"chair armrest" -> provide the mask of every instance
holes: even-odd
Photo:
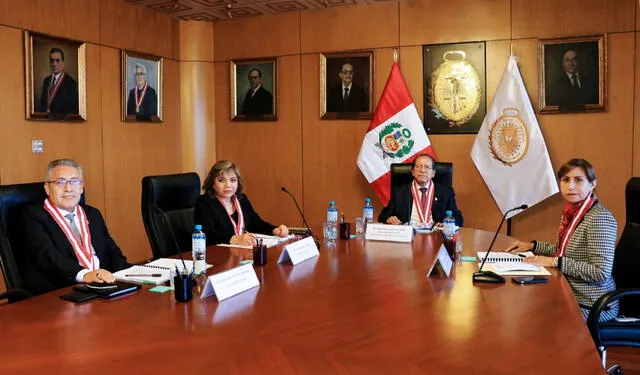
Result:
[[[590,311],[587,320],[587,326],[597,347],[601,346],[601,341],[599,329],[599,319],[602,312],[606,307],[609,304],[625,296],[640,295],[640,289],[633,289],[629,288],[627,289],[619,289],[604,294],[595,302]]]
[[[28,298],[32,296],[32,294],[22,289],[18,288],[12,288],[8,290],[0,295],[0,301],[6,299],[10,303],[17,302]]]

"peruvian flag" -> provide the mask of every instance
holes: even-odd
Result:
[[[379,198],[386,207],[390,198],[390,167],[392,163],[412,162],[416,156],[427,153],[435,158],[432,147],[416,108],[403,78],[398,64],[395,61],[372,120],[363,141],[358,157],[357,164]]]

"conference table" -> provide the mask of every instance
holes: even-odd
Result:
[[[295,265],[276,263],[283,246],[269,248],[267,265],[254,267],[261,285],[220,302],[215,297],[199,298],[205,278],[201,279],[190,302],[176,302],[172,293],[152,293],[147,286],[132,294],[111,300],[94,300],[81,304],[74,304],[60,299],[71,287],[0,307],[0,374],[7,374],[144,374],[546,374],[600,374],[604,371],[569,285],[561,274],[553,269],[547,284],[518,285],[507,280],[506,284],[473,284],[471,274],[477,270],[477,263],[457,260],[451,276],[426,277],[442,241],[440,234],[416,235],[412,244],[368,241],[361,236],[334,242],[322,241],[319,256]],[[251,250],[212,246],[206,252],[211,274],[224,271],[251,257]],[[494,233],[462,228],[463,254],[469,256],[486,249]],[[505,248],[511,239],[500,234],[495,249]]]

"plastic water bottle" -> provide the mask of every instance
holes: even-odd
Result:
[[[447,209],[446,214],[446,215],[443,221],[443,229],[444,235],[446,240],[450,241],[454,239],[455,231],[456,227],[455,220],[452,215],[452,211],[448,210]]]
[[[195,229],[192,235],[192,248],[193,268],[195,266],[194,275],[198,276],[202,276],[206,274],[206,237],[202,229],[202,225],[196,223]]]
[[[334,222],[332,223],[337,223],[338,221],[338,210],[336,206],[335,201],[329,201],[329,206],[327,210],[327,223]]]
[[[373,221],[374,213],[374,209],[371,203],[371,199],[370,198],[366,198],[362,213],[363,217],[367,223],[372,223]]]

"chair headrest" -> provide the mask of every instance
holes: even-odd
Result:
[[[151,176],[147,176],[142,179],[142,201],[147,203],[149,207],[156,207],[163,211],[177,210],[195,206],[195,202],[200,193],[200,180],[198,174],[192,172],[179,174]]]
[[[394,163],[390,165],[391,173],[391,187],[409,184],[414,179],[411,173],[412,169],[412,163]],[[433,179],[435,183],[447,186],[452,186],[452,163],[448,162],[434,162],[434,168],[436,173]]]
[[[640,224],[640,177],[632,177],[627,183],[625,191],[626,213],[627,222],[631,222]]]

